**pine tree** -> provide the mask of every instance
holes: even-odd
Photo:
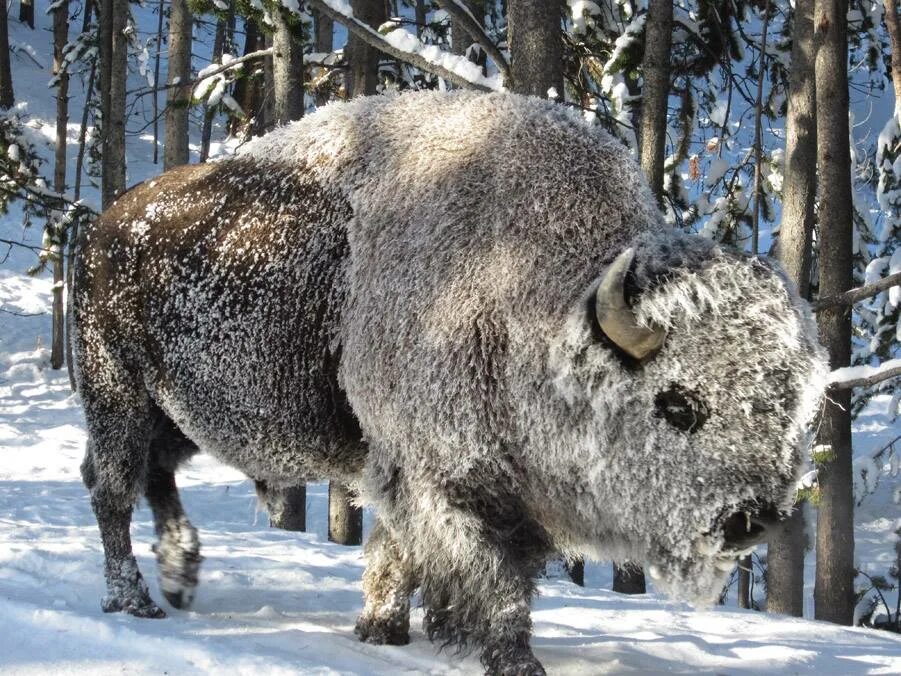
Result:
[[[848,70],[847,0],[816,0],[814,22],[817,45],[815,64],[819,185],[819,291],[824,297],[838,294],[852,287],[852,190],[851,186],[848,113],[849,107]],[[825,403],[818,434],[820,494],[817,529],[817,561],[814,597],[816,618],[851,625],[854,603],[854,558],[850,390],[832,390]],[[828,351],[831,369],[842,368],[850,363],[851,333],[850,307],[838,306],[820,312],[817,317],[821,341]]]
[[[563,8],[561,0],[508,0],[508,36],[514,92],[521,94],[538,96],[542,98],[558,98],[563,96],[563,47],[562,18]]]
[[[125,126],[125,116],[128,42],[125,30],[129,14],[127,0],[101,0],[99,22],[100,61],[101,71],[100,82],[102,126],[102,204],[105,209],[126,187]]]
[[[782,217],[776,254],[802,297],[809,298],[812,237],[816,196],[816,102],[814,72],[813,0],[796,0],[793,20],[791,69],[786,128],[786,141]],[[798,505],[784,526],[770,536],[767,553],[767,611],[801,617],[803,612],[804,560],[806,539],[802,506]]]
[[[2,7],[0,7],[0,110],[6,110],[12,107],[14,103],[14,97],[13,84],[11,72],[9,39],[8,32],[8,16],[6,3],[2,1]]]
[[[191,89],[189,85],[191,74],[192,16],[186,0],[172,0],[169,22],[167,94],[165,117],[164,168],[169,169],[189,162],[188,126]]]

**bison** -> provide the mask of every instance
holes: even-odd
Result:
[[[73,301],[77,374],[90,436],[82,471],[101,532],[108,590],[102,609],[161,618],[135,563],[129,533],[133,504],[143,494],[154,511],[161,590],[175,608],[189,605],[197,580],[200,544],[179,503],[174,475],[177,465],[200,448],[272,488],[321,477],[349,483],[380,518],[368,541],[364,609],[355,630],[363,641],[401,644],[408,640],[409,594],[420,588],[428,636],[445,644],[477,647],[489,673],[543,674],[529,644],[533,579],[551,553],[644,562],[659,589],[702,602],[717,592],[738,554],[748,549],[790,507],[808,422],[824,389],[825,362],[808,308],[776,265],[667,228],[638,169],[621,143],[561,105],[509,94],[419,93],[339,103],[254,141],[229,160],[175,169],[126,192],[84,234],[77,263]]]

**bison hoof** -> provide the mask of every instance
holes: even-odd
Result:
[[[175,592],[163,590],[163,594],[169,604],[175,608],[181,610],[189,608],[193,601],[193,590],[186,590]]]
[[[199,575],[199,569],[203,558],[199,553],[199,544],[196,537],[196,531],[189,525],[174,534],[166,533],[158,544],[153,547],[157,559],[159,574],[159,584],[165,598],[176,609],[188,609],[194,600]]]
[[[130,598],[124,600],[118,597],[113,597],[107,596],[102,600],[101,605],[103,612],[109,613],[116,612],[124,612],[139,618],[156,619],[161,619],[166,617],[166,612],[159,607],[148,597],[137,599]]]
[[[545,670],[540,662],[528,651],[530,653],[503,657],[495,655],[495,659],[489,659],[485,662],[486,666],[486,675],[491,676],[546,676]]]
[[[406,645],[410,642],[409,635],[408,622],[384,619],[359,617],[354,630],[361,642],[377,645]]]

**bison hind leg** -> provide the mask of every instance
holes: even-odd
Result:
[[[151,445],[145,496],[153,512],[155,531],[159,539],[153,548],[157,560],[160,588],[167,601],[176,609],[186,609],[192,604],[199,578],[199,570],[202,559],[197,531],[185,515],[179,496],[175,479],[175,471],[178,465],[197,451],[196,446],[186,438],[168,418],[162,415],[156,426]]]
[[[105,561],[104,568],[107,591],[101,602],[103,612],[125,612],[141,618],[163,618],[166,614],[151,598],[133,553],[130,535],[130,526],[137,488],[145,461],[140,454],[149,429],[143,427],[139,416],[132,420],[120,419],[120,425],[97,424],[91,433],[85,458],[81,467],[82,477],[91,494],[91,505],[99,526]]]
[[[404,557],[400,546],[381,521],[377,521],[366,544],[367,565],[363,578],[365,606],[355,626],[355,632],[361,641],[373,644],[402,645],[409,643],[409,628],[410,596],[417,585],[412,568]]]

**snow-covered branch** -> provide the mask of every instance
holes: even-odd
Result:
[[[465,30],[478,45],[482,48],[495,64],[502,75],[505,87],[510,87],[512,80],[512,76],[509,64],[502,52],[493,41],[489,38],[480,22],[474,17],[467,7],[458,0],[438,0],[438,4],[451,18],[455,25]],[[454,40],[458,39],[455,33]]]
[[[486,77],[478,66],[463,56],[452,54],[432,45],[425,45],[414,35],[405,30],[399,28],[383,35],[368,25],[354,17],[349,3],[345,0],[309,0],[309,5],[314,9],[345,26],[350,33],[373,48],[422,70],[431,73],[459,86],[488,92],[501,89],[500,77]]]
[[[870,386],[895,377],[901,376],[901,359],[894,359],[885,362],[876,367],[864,365],[840,368],[830,372],[828,380],[830,387],[837,389],[849,389],[857,387]]]
[[[895,286],[901,285],[901,272],[899,272],[888,276],[874,283],[852,289],[838,295],[821,298],[812,304],[812,308],[816,312],[842,305],[847,306],[876,295],[881,292]]]

